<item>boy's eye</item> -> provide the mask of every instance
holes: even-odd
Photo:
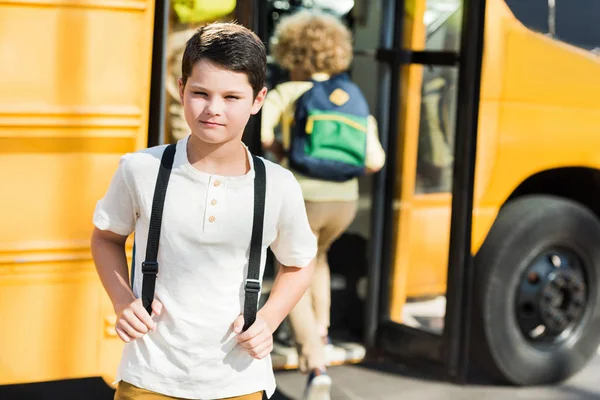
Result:
[[[198,95],[208,95],[204,92],[198,91],[194,91],[196,92],[193,92],[193,94]]]
[[[229,95],[231,96],[226,96],[227,99],[236,99],[236,100],[240,98],[237,96]]]

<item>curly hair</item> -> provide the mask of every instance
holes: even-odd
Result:
[[[277,25],[271,46],[271,52],[279,65],[285,69],[290,70],[299,69],[308,76],[317,73],[326,73],[333,75],[346,71],[349,67],[353,57],[352,44],[352,36],[350,31],[336,16],[314,11],[301,11],[286,17],[282,18],[281,22]]]

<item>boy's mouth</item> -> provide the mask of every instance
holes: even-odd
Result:
[[[224,126],[226,125],[222,124],[212,121],[201,121],[203,120],[199,121],[204,125],[208,127],[215,127]]]

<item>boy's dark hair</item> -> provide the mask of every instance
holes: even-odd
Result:
[[[255,33],[241,25],[234,23],[212,23],[200,28],[187,42],[182,61],[182,78],[184,86],[191,74],[194,66],[198,61],[205,59],[232,71],[245,73],[253,90],[254,98],[265,85],[266,77],[266,50],[264,45]]]

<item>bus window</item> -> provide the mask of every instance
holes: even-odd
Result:
[[[457,96],[456,85],[458,81],[458,70],[453,67],[424,68],[423,80],[417,161],[417,171],[415,187],[415,193],[451,192],[452,188],[452,170],[454,158],[454,147],[456,104]]]
[[[600,29],[597,28],[597,21],[600,14],[600,3],[596,0],[590,0],[568,1],[558,0],[556,3],[556,33],[557,39],[579,47],[597,52],[600,50]]]
[[[427,37],[425,43],[426,50],[451,51],[458,51],[460,47],[460,24],[462,20],[462,10],[461,6],[462,2],[458,0],[428,0],[426,6],[423,22],[426,27],[426,33]]]
[[[455,130],[457,69],[445,67],[426,67],[423,72],[423,77],[418,149],[417,158],[417,172],[415,188],[416,193],[450,192],[452,187],[452,174]],[[426,48],[430,49],[450,51],[459,49],[460,44],[460,23],[462,19],[462,9],[458,4],[442,1],[428,1],[424,21],[427,33]]]
[[[600,12],[600,3],[594,0],[581,0],[577,1],[559,0],[552,1],[544,0],[506,0],[507,4],[518,20],[531,30],[545,34],[549,34],[556,39],[587,50],[599,52],[600,48],[600,31],[596,27],[595,23]]]
[[[545,34],[550,33],[550,24],[549,13],[550,9],[548,0],[505,0],[515,17],[524,25],[528,28],[534,31]]]

